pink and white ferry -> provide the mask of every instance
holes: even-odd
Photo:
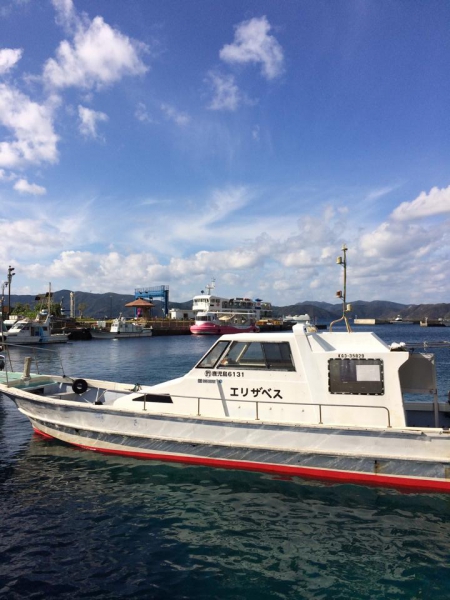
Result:
[[[268,311],[270,306],[269,303],[263,303],[259,300],[253,300],[249,298],[224,298],[211,294],[212,289],[214,289],[214,281],[206,287],[208,293],[198,295],[193,298],[193,305],[192,309],[195,314],[195,322],[190,328],[191,333],[196,334],[222,335],[226,334],[259,332],[257,321],[262,318],[261,311]]]

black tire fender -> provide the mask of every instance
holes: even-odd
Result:
[[[87,391],[88,387],[86,380],[82,379],[75,379],[72,385],[72,389],[75,393],[79,395],[84,393]]]

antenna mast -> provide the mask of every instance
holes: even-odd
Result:
[[[207,294],[210,295],[212,289],[213,290],[215,287],[215,278],[213,278],[210,284],[208,284],[205,286],[207,291]]]
[[[342,317],[330,323],[330,333],[334,324],[344,320],[347,330],[349,333],[352,331],[346,313],[351,312],[352,308],[351,304],[346,304],[347,271],[347,262],[346,253],[348,249],[345,243],[342,247],[343,257],[341,256],[337,257],[336,263],[343,266],[343,290],[337,291],[336,294],[337,297],[342,299],[343,303],[343,312]]]

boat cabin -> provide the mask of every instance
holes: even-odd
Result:
[[[180,411],[177,400],[183,397],[184,409],[191,405],[192,413],[204,416],[265,421],[350,427],[450,427],[450,404],[438,402],[434,358],[432,354],[410,353],[400,346],[399,351],[392,349],[374,333],[316,332],[314,328],[296,324],[291,332],[278,332],[266,334],[238,334],[222,336],[209,351],[185,377],[155,386],[158,392],[171,394],[174,412]],[[411,401],[410,394],[422,394],[420,401]]]

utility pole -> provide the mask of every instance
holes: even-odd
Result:
[[[3,338],[3,309],[4,297],[5,287],[8,287],[8,283],[4,281],[1,284],[2,289],[1,293],[0,304],[0,316],[1,334],[2,340]]]
[[[15,274],[14,271],[15,271],[14,267],[9,266],[8,269],[7,279],[8,281],[8,318],[10,317],[11,309],[11,284],[12,278]]]

